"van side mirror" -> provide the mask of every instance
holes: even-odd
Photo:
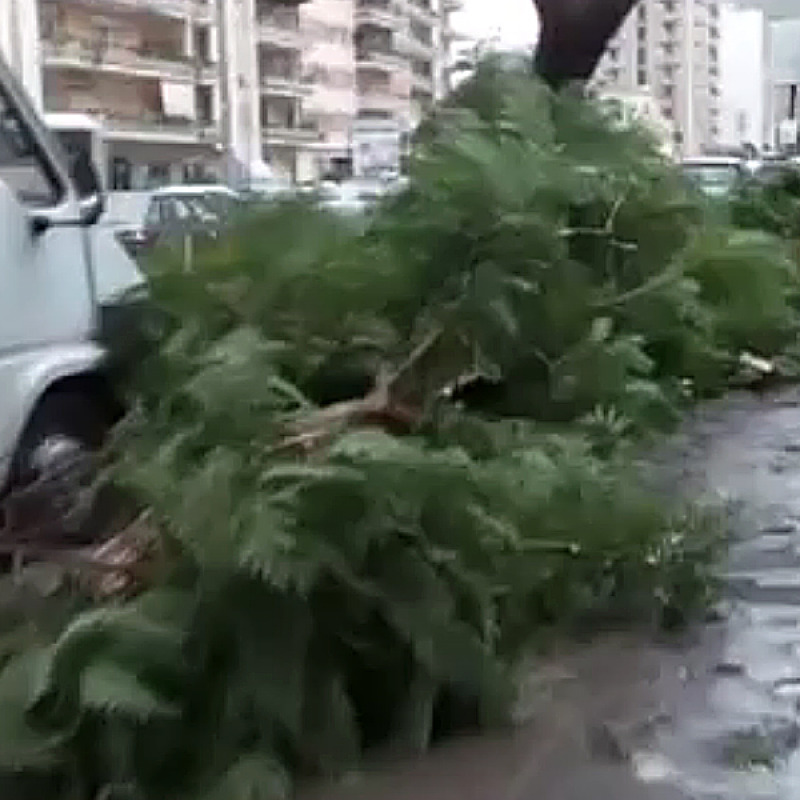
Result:
[[[105,209],[105,200],[100,179],[88,151],[83,148],[78,148],[72,158],[70,172],[80,203],[80,220],[83,225],[89,226],[96,223]]]
[[[105,211],[105,198],[99,177],[88,153],[81,148],[76,151],[70,162],[70,174],[78,199],[78,219],[55,219],[45,211],[35,213],[31,218],[31,230],[34,236],[38,236],[53,227],[80,226],[86,227],[94,226]]]

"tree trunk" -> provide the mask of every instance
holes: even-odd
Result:
[[[533,0],[540,19],[540,36],[535,55],[535,70],[551,87],[560,88],[570,83],[587,81],[592,75],[606,47],[638,0]]]

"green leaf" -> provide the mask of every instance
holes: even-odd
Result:
[[[78,722],[77,716],[64,721],[64,726],[56,730],[39,728],[28,714],[28,710],[36,695],[36,678],[46,669],[51,656],[47,648],[33,648],[11,659],[0,673],[0,767],[13,770],[46,768],[57,764],[62,756],[62,748],[76,731]]]
[[[598,317],[593,320],[589,337],[591,341],[598,344],[608,340],[611,335],[613,328],[613,320],[608,317]]]
[[[128,669],[111,661],[100,660],[87,666],[81,674],[80,683],[81,706],[100,712],[122,715],[144,722],[154,717],[175,716],[179,715],[179,708],[173,703],[167,700]]]

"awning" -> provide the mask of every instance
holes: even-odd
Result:
[[[196,119],[195,93],[193,84],[164,81],[161,81],[161,95],[163,112],[166,117],[191,120]]]

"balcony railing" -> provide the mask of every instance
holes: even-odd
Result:
[[[70,39],[62,41],[47,40],[42,44],[45,66],[76,66],[88,69],[107,70],[164,77],[172,77],[188,79],[194,76],[196,68],[188,58],[177,55],[166,57],[161,55],[156,56],[147,51],[135,51],[112,47],[107,48],[91,40]]]
[[[409,33],[405,33],[398,36],[396,40],[397,49],[406,55],[420,57],[424,59],[431,58],[435,50],[433,42],[426,42]]]
[[[188,16],[197,19],[207,19],[212,17],[213,8],[209,0],[80,0],[82,5],[91,5],[103,10],[118,9],[181,18]],[[59,0],[60,3],[66,0]]]
[[[110,112],[105,108],[86,104],[66,102],[62,97],[45,98],[45,104],[48,109],[59,112],[88,114],[100,121],[112,138],[124,138],[127,134],[134,138],[141,135],[151,138],[215,142],[219,137],[218,124],[212,119],[180,120],[166,117],[160,112],[149,109],[142,109],[122,114]]]
[[[395,113],[399,112],[402,108],[409,104],[387,90],[370,90],[359,93],[358,98],[358,107],[359,111],[377,111]]]
[[[262,140],[269,145],[276,145],[295,146],[314,143],[320,141],[321,137],[317,128],[313,123],[305,122],[292,126],[287,123],[277,121],[268,123],[262,127]]]
[[[402,59],[396,49],[389,48],[359,47],[356,51],[356,63],[357,67],[378,69],[386,71],[392,71],[397,69],[401,65]]]
[[[274,9],[269,13],[261,14],[258,19],[258,31],[260,41],[282,47],[300,49],[303,45],[304,39],[300,26],[299,14],[296,9]]]
[[[433,93],[433,75],[423,75],[412,71],[411,79],[412,81],[412,88],[427,93]]]
[[[436,13],[432,6],[424,0],[408,0],[407,7],[411,12],[413,14],[427,22],[431,22],[436,18]]]
[[[288,75],[272,74],[262,74],[260,84],[262,92],[279,96],[295,97],[308,95],[312,91],[313,87],[312,82],[305,77]]]
[[[123,138],[127,136],[134,138],[154,138],[167,141],[172,139],[183,141],[188,140],[211,144],[219,141],[219,132],[217,124],[210,120],[189,122],[183,122],[164,118],[154,114],[152,116],[139,118],[115,118],[107,119],[105,124],[112,138]]]
[[[398,26],[399,22],[399,18],[395,4],[386,0],[359,0],[356,9],[355,19],[356,24],[367,25],[371,25],[392,30]]]

